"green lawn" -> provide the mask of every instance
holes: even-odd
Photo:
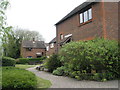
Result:
[[[37,77],[37,88],[48,88],[52,85],[50,81],[48,80],[47,80]]]
[[[52,85],[50,81],[48,80],[43,79],[39,77],[37,77],[37,88],[48,88]],[[27,69],[28,68],[38,66],[36,65],[27,65],[17,64],[14,66],[22,69]]]
[[[14,66],[22,69],[25,69],[37,66],[38,65],[27,65],[17,64]]]

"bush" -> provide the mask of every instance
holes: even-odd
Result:
[[[15,66],[15,62],[16,64],[15,59],[8,57],[4,57],[3,55],[2,60],[2,66]]]
[[[31,72],[30,72],[26,70],[21,69],[13,67],[3,67],[2,70],[2,89],[32,89],[36,88],[37,82],[36,76]]]
[[[28,64],[29,60],[28,58],[20,58],[16,60],[16,64]]]
[[[35,64],[42,63],[45,58],[46,60],[46,57],[42,57],[40,58],[18,58],[16,61],[17,64]]]
[[[119,71],[120,65],[119,61],[120,55],[118,44],[118,42],[117,41],[109,40],[100,39],[96,39],[94,40],[84,41],[76,42],[72,42],[67,44],[63,46],[59,53],[60,57],[59,57],[61,62],[62,62],[65,67],[69,69],[66,71],[70,73],[68,74],[72,77],[77,78],[79,78],[77,77],[84,73],[91,73],[92,70],[96,71],[98,73],[103,73],[103,72],[107,74],[109,73],[113,73],[111,74],[116,77],[113,78],[117,78],[120,77],[120,73]],[[74,75],[74,71],[79,71],[80,73],[81,74],[75,73]]]
[[[55,70],[53,71],[53,75],[57,75],[60,76],[64,75],[65,68],[66,67],[63,66],[59,67]]]
[[[45,68],[47,68],[49,72],[53,72],[53,70],[54,70],[62,65],[59,59],[58,60],[58,55],[54,54],[52,56],[46,60],[45,64]]]

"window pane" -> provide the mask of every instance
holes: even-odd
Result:
[[[55,47],[54,46],[54,43],[51,43],[51,48]]]
[[[60,35],[60,39],[63,39],[64,38],[62,34]]]
[[[88,21],[88,12],[86,10],[84,13],[84,22]]]
[[[80,17],[80,23],[83,23],[83,14],[81,12]]]
[[[89,16],[89,20],[92,19],[92,9],[90,9],[88,10]]]

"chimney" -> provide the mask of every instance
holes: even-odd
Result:
[[[33,38],[33,43],[35,43],[35,38]]]
[[[33,41],[35,41],[35,38],[33,38]]]

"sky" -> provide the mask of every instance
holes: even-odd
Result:
[[[7,11],[6,10],[7,21],[8,25],[15,27],[18,27],[23,29],[27,29],[33,31],[37,31],[42,35],[45,40],[46,43],[50,42],[56,35],[56,29],[55,24],[71,11],[76,7],[86,1],[87,0],[8,0],[10,1],[10,5]]]

